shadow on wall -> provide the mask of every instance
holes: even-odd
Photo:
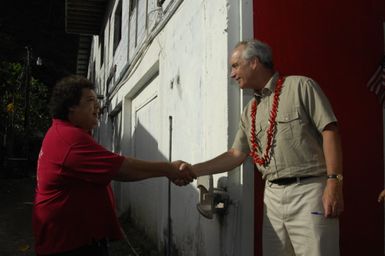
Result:
[[[113,185],[117,203],[118,211],[121,216],[129,216],[133,224],[140,230],[147,235],[148,239],[155,244],[159,251],[163,251],[168,255],[180,254],[175,244],[175,233],[179,235],[184,234],[182,240],[191,242],[177,246],[184,251],[198,252],[205,256],[204,234],[205,232],[201,230],[199,214],[197,209],[197,205],[200,201],[200,206],[202,215],[209,219],[213,218],[214,212],[220,212],[218,220],[223,224],[223,216],[226,212],[229,199],[226,190],[226,182],[221,178],[222,187],[221,191],[213,188],[212,181],[212,177],[207,176],[206,179],[211,180],[211,184],[206,182],[206,180],[199,182],[202,194],[194,186],[190,185],[183,187],[176,186],[166,178],[153,178],[141,181],[128,183],[114,182]],[[172,156],[173,150],[171,128],[169,136],[168,156],[162,154],[157,141],[141,122],[137,121],[130,145],[131,149],[131,155],[136,158],[144,160],[157,161],[165,161],[174,160]],[[143,120],[143,123],[148,123],[150,120]]]

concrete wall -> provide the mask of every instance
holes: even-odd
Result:
[[[189,1],[165,1],[162,10],[157,10],[155,1],[139,1],[136,12],[129,17],[129,0],[123,0],[122,38],[114,54],[113,49],[113,18],[117,2],[111,5],[110,18],[105,21],[104,38],[105,46],[100,46],[99,37],[94,37],[92,63],[95,62],[99,93],[104,95],[103,104],[104,110],[97,136],[100,142],[110,149],[114,149],[120,139],[119,148],[121,153],[145,159],[166,161],[180,159],[193,163],[207,160],[227,150],[232,143],[237,127],[242,108],[249,95],[240,91],[237,85],[230,81],[228,59],[232,48],[239,39],[252,37],[252,1],[201,0]],[[129,183],[114,183],[114,188],[120,213],[129,210],[131,215],[149,236],[157,243],[160,250],[168,250],[168,238],[171,233],[173,255],[253,255],[253,167],[249,164],[228,174],[214,175],[214,187],[220,176],[228,176],[228,190],[231,201],[227,214],[222,217],[215,215],[212,221],[201,216],[196,209],[199,198],[197,181],[185,187],[170,186],[167,179],[161,178]],[[105,58],[101,66],[100,47],[105,47]],[[115,120],[120,115],[122,127],[117,127]],[[150,18],[144,23],[146,15]],[[135,18],[139,22],[133,25]]]

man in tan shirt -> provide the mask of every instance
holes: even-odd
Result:
[[[257,40],[238,42],[232,53],[230,63],[232,68],[231,77],[236,80],[242,89],[249,88],[255,90],[255,96],[244,109],[237,134],[231,149],[211,160],[193,165],[192,170],[198,176],[230,171],[244,162],[248,155],[252,157],[256,166],[266,180],[264,196],[263,254],[274,256],[285,255],[330,256],[339,255],[339,228],[338,217],[343,210],[342,183],[342,153],[336,118],[327,98],[314,80],[303,76],[283,76],[274,70],[271,51],[269,46]]]

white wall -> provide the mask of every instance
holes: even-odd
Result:
[[[163,21],[177,8],[167,23],[161,21],[157,26],[163,28],[149,41],[144,39],[143,44],[136,45],[135,52],[129,49],[130,45],[128,23],[128,0],[123,0],[123,9],[123,36],[114,56],[112,56],[112,25],[110,21],[106,22],[105,38],[109,38],[110,42],[107,60],[97,74],[104,82],[112,65],[117,65],[114,81],[119,82],[107,105],[108,112],[114,111],[115,107],[122,105],[123,117],[122,153],[131,155],[139,152],[133,142],[140,143],[139,138],[133,138],[135,131],[133,114],[136,102],[146,93],[146,88],[156,76],[157,89],[156,132],[152,129],[155,121],[151,118],[145,122],[148,139],[156,140],[157,151],[153,153],[154,147],[148,149],[149,159],[173,160],[180,159],[193,163],[207,160],[227,150],[232,143],[237,127],[244,100],[248,98],[229,78],[228,58],[232,48],[240,38],[252,38],[252,1],[199,0],[189,1],[167,0],[164,5]],[[171,194],[168,194],[168,181],[164,178],[124,184],[114,187],[119,197],[117,201],[121,211],[129,209],[132,215],[158,244],[160,248],[166,246],[167,240],[169,210],[168,203],[170,198],[170,211],[172,223],[172,241],[178,255],[253,255],[253,178],[252,165],[244,167],[248,171],[236,170],[229,175],[229,190],[231,202],[228,214],[223,217],[216,216],[211,220],[203,218],[195,208],[200,198],[195,182],[182,188],[171,185]],[[111,130],[108,118],[104,114],[99,134],[102,143],[108,146]],[[100,64],[98,44],[94,44],[94,58]],[[172,117],[172,143],[170,146],[170,117]],[[139,52],[141,55],[139,60],[128,65],[128,61],[133,61]],[[215,175],[215,182],[219,177],[227,174]],[[147,30],[149,39],[152,32]]]

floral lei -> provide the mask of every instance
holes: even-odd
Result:
[[[255,99],[252,105],[251,114],[251,121],[252,121],[250,141],[252,145],[252,149],[249,154],[253,159],[254,163],[259,165],[264,166],[270,162],[271,156],[271,150],[276,129],[276,120],[279,102],[279,98],[281,91],[285,78],[280,76],[277,82],[274,92],[274,97],[272,107],[270,114],[269,121],[270,125],[267,131],[267,143],[264,154],[262,149],[263,156],[261,157],[257,154],[257,149],[259,146],[256,140],[255,132],[256,128],[255,122],[256,120],[257,101]]]

